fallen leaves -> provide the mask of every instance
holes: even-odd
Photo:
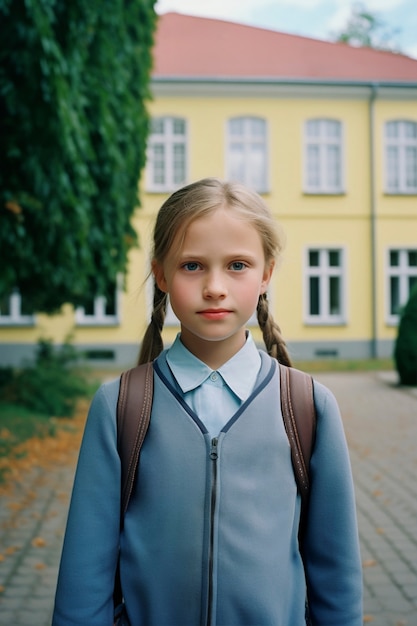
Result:
[[[31,543],[33,547],[44,547],[47,545],[45,539],[44,539],[41,537],[36,537],[32,539]]]
[[[24,474],[35,467],[39,467],[48,472],[58,465],[63,465],[72,461],[79,448],[88,407],[87,401],[80,400],[74,417],[70,419],[64,419],[60,418],[56,420],[57,431],[55,435],[47,437],[34,437],[15,447],[9,456],[0,458],[0,467],[6,475],[6,481],[0,485],[0,496],[12,493],[15,485],[20,483]],[[21,503],[10,503],[9,508],[17,510],[21,507]],[[27,493],[26,498],[36,497],[36,494]]]

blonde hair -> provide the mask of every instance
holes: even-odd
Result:
[[[173,193],[163,204],[158,213],[154,229],[152,257],[157,263],[162,265],[174,242],[182,241],[187,229],[193,221],[206,215],[221,207],[232,210],[239,216],[251,223],[260,235],[266,261],[270,261],[278,257],[282,249],[282,241],[277,232],[277,226],[269,210],[259,195],[239,183],[222,181],[216,178],[205,178],[184,187]],[[164,349],[162,334],[167,304],[167,294],[161,291],[154,280],[153,310],[150,323],[144,335],[139,358],[139,364],[154,360]],[[268,354],[287,365],[291,365],[291,360],[279,328],[270,313],[266,293],[259,296],[257,318]]]

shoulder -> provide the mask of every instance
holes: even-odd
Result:
[[[313,385],[314,399],[316,411],[320,416],[336,412],[336,415],[340,413],[338,404],[336,399],[334,395],[331,390],[324,385],[313,378]]]
[[[96,392],[93,399],[92,406],[95,404],[107,404],[109,408],[116,408],[119,391],[120,383],[120,376],[119,378],[104,382],[100,386]]]
[[[120,378],[101,384],[94,395],[89,409],[86,430],[100,431],[107,430],[111,432],[115,431],[116,421],[116,414],[120,383]]]

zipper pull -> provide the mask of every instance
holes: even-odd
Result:
[[[211,445],[210,458],[213,460],[217,460],[218,456],[217,448],[218,440],[217,438],[213,438],[211,441]]]

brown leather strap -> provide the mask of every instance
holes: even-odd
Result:
[[[153,363],[146,363],[124,372],[121,377],[117,410],[117,426],[118,438],[117,442],[121,465],[121,527],[123,522],[135,480],[141,448],[149,426],[153,393]]]
[[[316,417],[314,401],[312,377],[304,372],[280,364],[281,402],[284,423],[291,448],[291,455],[295,477],[301,496],[305,508],[309,492],[309,465],[314,444],[316,424]]]

